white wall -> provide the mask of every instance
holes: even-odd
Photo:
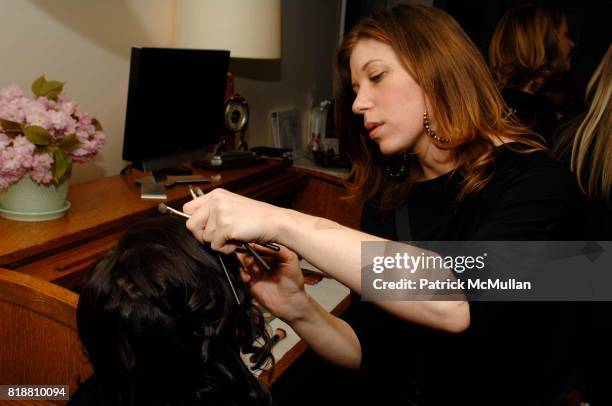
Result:
[[[64,89],[68,97],[79,102],[81,109],[97,117],[101,122],[107,134],[107,143],[95,162],[73,167],[73,182],[77,183],[103,176],[117,174],[125,165],[121,158],[131,46],[172,46],[175,0],[0,0],[0,88],[15,83],[28,91],[32,81],[43,73],[49,78],[67,82]],[[252,121],[249,129],[250,145],[271,145],[271,131],[268,117],[271,110],[294,106],[303,112],[303,127],[306,128],[305,115],[312,102],[331,95],[331,61],[337,41],[339,0],[283,0],[282,5],[283,59],[275,65],[278,72],[263,79],[236,78],[235,90],[247,97],[252,109]]]
[[[107,133],[107,143],[95,162],[74,166],[72,179],[75,183],[116,173],[124,166],[121,156],[131,46],[168,46],[172,42],[174,1],[155,0],[0,0],[0,55],[4,55],[0,64],[0,88],[16,82],[29,94],[31,82],[43,73],[49,79],[65,81],[64,91],[68,97],[80,103],[80,109],[98,117]]]

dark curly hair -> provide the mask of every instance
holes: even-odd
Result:
[[[183,220],[170,217],[163,217],[137,226],[129,230],[114,249],[96,265],[91,278],[82,289],[77,310],[78,331],[86,353],[93,366],[97,396],[105,398],[103,404],[126,405],[270,405],[270,394],[253,375],[241,358],[241,353],[254,355],[256,369],[273,364],[270,337],[266,330],[262,314],[252,303],[248,290],[241,280],[238,271],[239,264],[235,256],[222,256],[241,303],[237,304],[217,255],[197,241],[188,231]]]

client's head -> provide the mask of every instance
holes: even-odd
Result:
[[[97,264],[90,279],[81,292],[77,312],[78,329],[83,345],[95,371],[97,385],[104,397],[114,404],[210,404],[214,405],[267,404],[270,400],[269,394],[253,376],[242,360],[240,353],[255,354],[257,368],[270,361],[270,338],[266,331],[262,314],[251,304],[251,298],[238,273],[239,264],[234,256],[222,256],[241,304],[237,303],[225,273],[216,254],[197,241],[188,231],[183,220],[170,217],[164,217],[137,226],[129,230],[114,249]]]

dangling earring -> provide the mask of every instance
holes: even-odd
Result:
[[[429,117],[427,112],[424,112],[423,119],[423,125],[428,136],[437,141],[444,143],[448,143],[451,141],[450,138],[444,138],[437,135],[435,131],[430,128],[430,124]]]
[[[408,169],[409,159],[409,155],[408,153],[404,153],[403,155],[402,153],[402,164],[400,168],[397,172],[392,172],[391,168],[389,164],[389,158],[385,155],[386,171],[387,173],[390,177],[395,178],[405,175]]]

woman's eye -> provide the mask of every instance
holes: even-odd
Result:
[[[377,82],[381,80],[385,73],[386,72],[382,72],[377,74],[376,74],[370,77],[370,80],[373,82]]]

